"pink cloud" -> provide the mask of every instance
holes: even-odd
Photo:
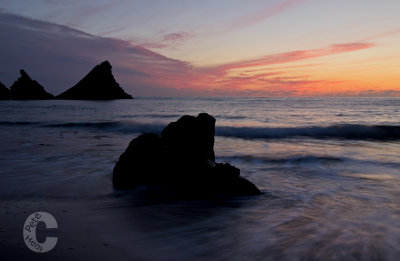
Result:
[[[259,66],[263,66],[275,64],[287,63],[292,62],[325,56],[330,55],[342,53],[355,51],[370,48],[376,46],[376,44],[370,43],[361,42],[359,43],[354,43],[336,44],[320,49],[305,50],[301,50],[269,55],[254,59],[223,65],[216,68],[219,70],[226,71],[232,69],[245,68],[249,68]]]
[[[306,60],[331,55],[357,51],[374,47],[374,43],[348,43],[344,44],[335,44],[325,48],[306,50],[301,50],[283,53],[273,54],[254,59],[231,63],[213,67],[205,68],[192,68],[188,70],[182,79],[190,88],[203,93],[206,85],[209,90],[225,90],[228,96],[236,93],[240,93],[248,87],[259,89],[258,95],[262,88],[267,88],[265,95],[272,89],[274,89],[274,94],[278,93],[280,87],[282,93],[290,89],[292,94],[296,94],[311,95],[312,86],[319,85],[329,86],[340,83],[336,81],[326,80],[309,80],[310,75],[293,76],[291,77],[283,75],[287,72],[284,70],[290,68],[303,67],[300,65],[288,65],[279,67],[278,71],[268,71],[277,69],[276,65]],[[241,70],[232,75],[229,72],[233,70]],[[257,66],[264,66],[264,69],[252,69]],[[315,66],[312,64],[307,64],[304,66]],[[306,86],[309,91],[304,90]]]
[[[185,32],[178,32],[174,33],[166,34],[163,36],[164,41],[174,42],[183,41],[192,38],[193,36],[192,34]]]
[[[145,42],[145,43],[137,45],[138,46],[143,47],[141,48],[157,49],[163,49],[169,47],[169,45],[164,43],[154,42]]]
[[[400,33],[400,27],[399,27],[397,28],[396,28],[392,30],[386,31],[382,33],[371,36],[364,39],[363,40],[363,41],[367,41],[374,40],[385,37],[398,34]]]
[[[187,63],[169,58],[139,46],[134,46],[130,42],[112,38],[108,38],[91,35],[68,27],[9,14],[0,13],[0,30],[4,35],[0,44],[0,79],[9,86],[17,78],[19,69],[23,68],[36,77],[36,79],[52,93],[57,94],[70,87],[83,77],[93,66],[104,60],[109,60],[113,66],[113,72],[123,88],[134,95],[150,95],[154,91],[154,96],[159,92],[164,94],[169,93],[176,95],[179,91],[175,90],[186,85],[180,84],[192,67]],[[186,92],[182,89],[181,94]]]
[[[308,1],[310,0],[286,0],[283,2],[275,5],[271,7],[266,8],[254,13],[251,13],[239,18],[237,21],[233,22],[230,26],[225,29],[225,32],[236,30],[240,28],[247,27],[256,24],[272,17],[287,10],[295,7]]]
[[[316,85],[321,86],[331,86],[342,82],[320,79],[322,80],[309,80],[310,75],[292,76],[285,76],[286,69],[299,67],[303,68],[303,65],[288,65],[279,67],[275,66],[277,65],[305,60],[331,55],[357,51],[374,47],[376,45],[372,43],[347,43],[343,44],[335,44],[324,48],[307,50],[300,50],[283,53],[273,54],[254,59],[231,63],[208,68],[195,68],[191,70],[188,75],[192,83],[192,89],[199,91],[203,91],[205,85],[210,89],[219,90],[225,90],[227,96],[241,93],[247,88],[256,89],[258,94],[271,94],[271,89],[276,95],[281,89],[281,93],[286,93],[289,89],[293,95],[309,95],[316,94],[312,90]],[[252,69],[259,66],[263,66],[263,69]],[[315,64],[307,64],[304,66],[315,66]],[[235,74],[231,75],[230,71],[235,71]],[[265,89],[263,93],[261,89]]]
[[[168,48],[173,49],[177,48],[181,45],[186,41],[194,37],[195,36],[187,32],[181,32],[183,31],[179,32],[170,33],[162,35],[160,39],[156,39],[151,41],[144,41],[144,43],[140,43],[137,45],[144,48],[155,49],[163,49]]]

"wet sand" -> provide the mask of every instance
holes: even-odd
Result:
[[[1,202],[0,248],[0,255],[2,260],[129,260],[133,258],[134,253],[127,254],[122,249],[108,241],[100,232],[103,229],[93,222],[96,218],[89,209],[92,202],[65,202],[54,200],[37,199],[29,200],[6,200]],[[58,241],[55,248],[45,253],[35,253],[26,246],[23,237],[23,228],[26,218],[31,214],[38,211],[47,212],[53,215],[57,221],[58,225],[58,229],[46,230],[44,226],[38,227],[37,234],[38,241],[43,240],[45,236],[57,237]],[[135,260],[141,260],[136,257]]]

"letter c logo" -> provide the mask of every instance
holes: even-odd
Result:
[[[37,224],[40,222],[44,222],[47,228],[58,228],[57,222],[55,218],[51,214],[44,212],[37,212],[30,215],[26,220],[24,224],[23,233],[24,241],[28,248],[35,252],[42,253],[48,252],[54,248],[57,242],[58,238],[56,237],[46,237],[45,241],[41,243],[37,242],[36,234]]]

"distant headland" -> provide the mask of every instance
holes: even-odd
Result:
[[[125,92],[116,81],[112,73],[112,65],[107,61],[105,61],[100,64],[95,66],[88,74],[75,85],[57,96],[52,95],[45,90],[43,86],[36,81],[31,79],[29,75],[24,70],[20,70],[21,76],[12,85],[9,89],[0,82],[0,100],[45,100],[54,99],[77,100],[102,100],[125,99],[132,99],[133,97]]]
[[[51,94],[45,91],[44,87],[36,81],[31,79],[29,75],[23,70],[20,70],[20,76],[12,85],[9,90],[3,85],[1,94],[5,93],[4,94],[4,98],[1,99],[25,100],[41,100],[54,99],[55,97]]]

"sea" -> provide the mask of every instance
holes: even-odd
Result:
[[[38,206],[55,216],[60,221],[59,253],[69,254],[62,248],[73,250],[87,246],[79,240],[86,232],[103,243],[102,248],[110,247],[134,260],[400,260],[400,98],[171,98],[149,97],[130,100],[96,101],[72,101],[58,100],[36,101],[0,101],[0,200],[3,227],[11,218],[16,205],[19,209],[15,216],[27,217]],[[216,134],[214,148],[217,162],[226,162],[240,168],[241,175],[253,182],[262,192],[262,196],[226,197],[222,196],[187,199],[154,197],[146,193],[146,187],[141,186],[131,191],[114,191],[111,180],[113,167],[132,139],[145,132],[160,133],[167,124],[185,115],[196,115],[205,112],[216,118]],[[21,234],[16,235],[15,244],[24,249],[21,223]],[[69,231],[74,231],[74,240],[63,240],[63,236],[70,237]]]

